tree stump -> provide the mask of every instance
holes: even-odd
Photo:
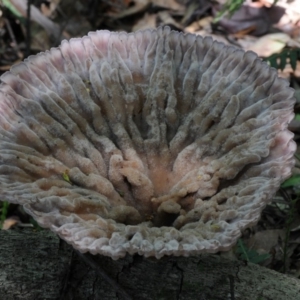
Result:
[[[75,252],[72,247],[61,241],[58,237],[48,230],[37,231],[30,229],[0,231],[0,300],[7,300],[18,299],[27,300],[58,299],[62,300],[67,299],[85,300],[90,299],[112,300],[116,299],[159,300],[171,300],[175,299],[194,300],[248,300],[267,300],[300,299],[300,281],[296,279],[259,266],[241,261],[228,259],[218,254],[207,254],[194,257],[165,257],[159,260],[151,258],[146,258],[136,255],[115,261],[108,257],[86,254],[82,256]]]

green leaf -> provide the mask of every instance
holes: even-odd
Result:
[[[284,51],[283,51],[279,54],[280,60],[279,68],[282,72],[283,71],[286,65],[287,58],[288,56],[288,52]]]
[[[225,4],[223,5],[222,10],[218,12],[214,20],[212,21],[215,23],[219,21],[226,15],[228,15],[229,18],[243,5],[244,1],[245,0],[227,0]]]
[[[11,11],[15,16],[19,18],[23,17],[17,7],[9,0],[2,0],[3,5]]]
[[[274,55],[270,56],[270,57],[266,59],[269,63],[271,67],[278,69],[277,57]]]
[[[67,182],[71,184],[72,184],[72,183],[69,177],[69,170],[65,170],[65,171],[62,175],[63,179]]]
[[[36,220],[35,220],[32,218],[30,218],[29,221],[33,226],[36,231],[40,231],[44,229],[40,226],[39,225]]]
[[[295,174],[297,175],[294,175],[285,181],[281,184],[281,188],[285,188],[292,187],[300,185],[300,174]]]
[[[263,59],[263,60],[268,62],[269,63],[271,67],[282,70],[286,67],[287,61],[289,58],[289,62],[293,70],[295,71],[297,67],[297,61],[300,60],[300,49],[298,48],[293,49],[291,48],[287,48],[285,49],[284,49],[279,53],[272,54],[271,56],[264,58]]]
[[[245,260],[252,263],[257,264],[262,262],[269,258],[271,256],[267,253],[263,254],[259,254],[257,251],[247,248],[241,239],[239,239],[237,244],[236,253],[239,255],[240,259]]]
[[[296,52],[293,48],[290,52],[290,63],[293,70],[295,71],[297,66],[297,58],[298,54],[297,51]]]
[[[2,227],[2,225],[5,220],[6,220],[8,210],[9,204],[7,201],[4,201],[2,204],[2,209],[0,219],[0,230]]]

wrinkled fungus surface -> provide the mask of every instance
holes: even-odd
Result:
[[[80,251],[106,255],[117,259],[129,253],[160,258],[165,255],[189,255],[230,249],[241,234],[241,230],[257,222],[261,212],[280,185],[291,173],[295,144],[287,127],[293,116],[293,92],[286,81],[278,78],[275,70],[270,68],[253,53],[226,46],[209,38],[175,32],[166,27],[127,34],[104,31],[92,32],[86,37],[63,42],[60,47],[31,57],[15,66],[1,77],[0,96],[0,198],[22,204],[41,226],[49,228]]]

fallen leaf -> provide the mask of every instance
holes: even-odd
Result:
[[[115,18],[113,19],[118,19],[126,17],[139,13],[143,12],[151,5],[151,1],[149,0],[135,0],[134,3],[135,4],[127,9],[126,9],[121,12],[117,13],[112,13],[106,14],[109,16]]]
[[[150,14],[146,13],[144,17],[142,18],[133,26],[132,31],[142,30],[152,28],[156,28],[156,23],[157,15],[155,14]]]
[[[158,16],[161,21],[163,25],[167,25],[171,26],[177,30],[183,30],[183,26],[174,20],[171,15],[170,15],[168,11],[162,11],[158,13]]]
[[[31,20],[37,23],[45,29],[48,35],[54,36],[55,39],[59,39],[60,35],[60,28],[58,25],[42,14],[40,10],[38,9],[33,5],[31,5]],[[21,15],[26,18],[27,16],[27,1],[21,0],[10,0],[10,5],[13,5],[14,9]]]
[[[7,230],[9,229],[20,222],[20,219],[17,217],[9,217],[11,218],[7,218],[6,221],[5,219],[2,225],[2,230]]]
[[[273,34],[268,34],[262,37],[257,39],[257,41],[253,43],[254,44],[248,46],[246,50],[250,50],[255,52],[261,57],[267,57],[275,53],[277,53],[281,51],[287,44],[291,39],[290,36],[284,33],[271,33]]]
[[[272,24],[277,23],[284,14],[284,9],[279,7],[273,8],[259,7],[255,7],[255,4],[245,4],[237,11],[233,14],[231,18],[223,18],[217,23],[219,24],[230,33],[235,33],[251,29],[251,34],[257,36],[263,35],[268,32]]]
[[[184,12],[186,7],[174,0],[163,0],[165,1],[157,0],[151,0],[152,4],[155,6],[162,7],[160,8],[165,8],[169,10],[180,11]]]
[[[269,253],[272,249],[272,248],[276,246],[279,238],[284,239],[285,235],[285,230],[281,229],[274,229],[269,230],[266,230],[257,232],[246,241],[245,242],[248,248],[253,249],[257,251],[261,251],[262,250],[267,253]]]
[[[211,25],[213,21],[213,17],[209,16],[207,16],[190,24],[190,25],[185,28],[185,32],[194,33],[197,31],[202,30],[207,30],[210,34],[211,32]]]

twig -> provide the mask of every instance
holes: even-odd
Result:
[[[230,300],[235,300],[234,284],[234,277],[233,275],[229,275],[230,287]]]
[[[97,272],[96,273],[106,280],[116,291],[116,292],[120,294],[127,300],[132,300],[132,298],[116,281],[106,274],[106,272],[91,258],[89,254],[83,254],[76,250],[76,252],[81,259],[93,269]]]
[[[67,291],[68,286],[68,282],[71,274],[71,269],[73,261],[74,255],[74,251],[72,251],[71,257],[69,262],[67,271],[65,276],[64,277],[61,292],[60,290],[60,295],[59,300],[61,300],[65,299]],[[61,239],[60,242],[60,246],[62,242],[62,240]]]
[[[289,239],[290,237],[291,227],[295,217],[295,206],[298,200],[299,200],[298,195],[295,199],[291,199],[289,195],[284,189],[280,188],[279,192],[286,202],[288,203],[289,207],[289,211],[287,215],[286,225],[285,234],[284,244],[283,255],[283,265],[282,272],[286,274],[287,266],[287,256]]]
[[[18,57],[22,59],[23,57],[19,49],[18,44],[15,37],[14,33],[12,29],[9,21],[5,18],[4,19],[5,25],[6,27],[12,42],[12,47],[14,50],[17,56]]]
[[[31,44],[31,11],[31,4],[32,0],[27,0],[27,11],[26,28],[26,56],[27,58],[30,54]]]

